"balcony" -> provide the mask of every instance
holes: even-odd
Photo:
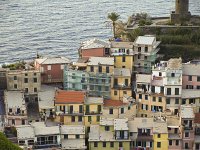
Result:
[[[131,85],[127,86],[129,85],[122,85],[124,86],[120,85],[113,85],[113,88],[116,89],[120,90],[131,89]]]
[[[138,134],[137,139],[139,141],[153,141],[153,135],[147,134],[148,133],[144,133],[142,134]]]
[[[193,127],[189,126],[184,126],[184,130],[193,130]]]
[[[92,111],[88,112],[85,112],[85,115],[101,115],[103,113],[101,111],[97,112],[99,111]]]
[[[68,115],[73,116],[81,116],[85,113],[82,112],[74,111],[68,111],[70,112],[66,111],[64,112],[62,111],[58,112],[56,112],[57,115],[66,116],[70,116]]]

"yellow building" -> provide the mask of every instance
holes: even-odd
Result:
[[[111,56],[113,56],[115,60],[113,61],[115,61],[114,66],[117,68],[125,68],[130,69],[131,73],[133,69],[134,55],[133,46],[133,42],[125,42],[119,41],[121,42],[113,41],[111,43]]]
[[[115,68],[114,71],[113,75],[111,79],[111,99],[114,100],[122,100],[124,96],[132,96],[131,81],[131,74],[130,69],[122,68]]]
[[[87,133],[88,133],[90,125],[96,125],[100,123],[100,119],[102,115],[103,103],[103,98],[99,97],[87,97],[84,104],[84,124],[86,128]]]
[[[56,90],[55,103],[56,116],[55,121],[67,125],[80,125],[84,124],[84,111],[83,109],[85,97],[85,92],[79,91],[69,91],[59,90],[57,92]]]
[[[89,150],[103,150],[101,149],[110,150],[119,150],[121,149],[126,150],[130,150],[130,140],[129,136],[128,119],[102,119],[100,123],[100,125],[91,125],[90,130],[89,137],[88,142],[89,140]]]
[[[97,74],[95,73],[102,73],[111,74],[113,73],[114,65],[114,58],[112,57],[90,57],[89,61],[88,59],[87,68],[87,72],[93,73]]]
[[[154,146],[154,150],[168,150],[168,136],[167,123],[165,122],[155,121],[157,122],[154,122],[153,132]]]

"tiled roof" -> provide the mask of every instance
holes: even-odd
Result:
[[[56,93],[55,99],[55,103],[84,103],[85,96],[85,92],[81,91],[70,91],[58,90]]]
[[[146,35],[144,36],[138,36],[138,37],[135,41],[136,44],[145,45],[152,45],[155,40],[156,42],[156,40],[155,36]]]
[[[104,107],[117,107],[127,105],[126,103],[123,103],[123,101],[117,100],[104,100]]]
[[[66,64],[70,63],[70,60],[68,58],[62,57],[54,57],[50,58],[51,57],[47,58],[43,58],[37,59],[34,60],[40,64]]]
[[[114,65],[114,57],[90,57],[88,64],[89,65]]]
[[[81,49],[88,49],[99,48],[110,47],[110,44],[108,42],[98,39],[93,39],[86,41],[81,44]]]
[[[194,123],[196,123],[200,124],[200,113],[195,113]]]

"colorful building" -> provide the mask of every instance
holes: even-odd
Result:
[[[108,150],[114,150],[118,149],[123,150],[130,150],[130,140],[129,136],[128,119],[103,119],[100,121],[100,125],[91,125],[90,130],[88,142],[89,142],[89,150],[94,150],[92,149],[99,150],[103,149]]]
[[[157,53],[159,50],[158,45],[159,47],[160,41],[157,41],[155,36],[150,35],[146,35],[144,36],[138,36],[134,42],[134,53],[135,51],[134,60],[134,71],[138,72],[139,73],[151,73],[151,68],[155,63],[156,58],[157,60]]]
[[[63,81],[63,70],[65,65],[69,65],[71,63],[69,59],[64,57],[54,57],[50,58],[43,58],[35,59],[34,65],[36,70],[40,71],[41,73],[41,83],[62,83]]]
[[[56,116],[55,121],[65,125],[83,125],[84,123],[84,101],[86,97],[86,93],[82,91],[71,91],[57,90],[55,96],[55,108]]]
[[[114,66],[117,68],[125,68],[130,69],[131,73],[133,69],[134,58],[133,43],[134,42],[121,42],[111,41],[111,56],[113,56],[115,61]]]
[[[111,81],[111,99],[114,100],[122,100],[124,96],[130,96],[131,98],[132,94],[131,79],[131,74],[130,69],[122,68],[115,68],[114,71]]]
[[[86,41],[82,42],[80,47],[78,51],[79,53],[79,57],[81,58],[85,58],[89,59],[91,57],[102,57],[109,56],[110,54],[110,46],[109,42],[104,41],[99,39],[93,39]]]

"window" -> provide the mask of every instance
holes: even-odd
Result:
[[[139,99],[142,99],[142,94],[139,94]]]
[[[176,140],[176,146],[180,145],[179,144],[179,140]]]
[[[166,101],[167,104],[170,104],[170,98],[167,98]]]
[[[25,72],[25,76],[28,76],[27,72],[26,74]]]
[[[125,113],[124,112],[124,108],[121,108],[121,114]]]
[[[122,66],[122,68],[126,68],[126,66]]]
[[[99,66],[98,69],[98,70],[101,74],[102,70],[102,66]]]
[[[124,56],[122,56],[122,62],[126,62],[126,57]]]
[[[179,88],[175,88],[175,95],[179,95]]]
[[[159,134],[156,136],[159,138],[161,138],[161,135]]]
[[[171,95],[171,88],[167,88],[167,95]]]
[[[90,90],[94,90],[94,85],[90,85]]]
[[[200,76],[197,76],[197,82],[200,82]]]
[[[90,66],[90,72],[94,72],[94,67],[92,66]]]
[[[34,92],[37,92],[37,88],[34,88]]]
[[[12,119],[12,125],[15,125],[15,121],[16,120]]]
[[[25,141],[19,141],[19,145],[24,145],[25,143]]]
[[[94,142],[94,147],[98,147],[98,142]]]
[[[92,120],[91,116],[88,116],[88,122],[91,122]]]
[[[126,93],[127,95],[127,91],[123,91],[124,96]]]
[[[121,142],[119,142],[119,147],[123,147],[123,143]]]
[[[110,71],[108,66],[106,66],[106,73],[110,73],[108,72]]]
[[[47,68],[47,70],[51,70],[51,65],[48,65]]]
[[[148,95],[145,95],[145,100],[148,100]]]
[[[79,113],[83,113],[83,106],[81,105],[79,105]]]
[[[188,76],[188,81],[192,81],[192,76]]]
[[[71,122],[75,122],[75,116],[71,116]]]
[[[109,110],[109,114],[113,114],[113,108],[110,108]]]
[[[153,102],[156,102],[156,97],[153,97]]]
[[[195,99],[191,98],[190,100],[189,98],[189,104],[195,104]]]
[[[110,127],[109,126],[105,126],[105,131],[109,131],[110,129]]]
[[[79,139],[80,137],[80,135],[76,135],[76,139]]]
[[[114,95],[116,96],[117,95],[117,91],[114,91]]]
[[[159,102],[162,102],[162,97],[159,97]]]
[[[172,145],[172,140],[169,140],[169,145]]]
[[[147,60],[147,56],[144,56],[144,59]]]
[[[185,137],[189,137],[189,132],[185,132]]]
[[[141,52],[141,47],[138,47],[138,52]]]
[[[28,93],[28,88],[25,88],[25,93]]]
[[[141,55],[138,55],[138,61],[141,57]]]
[[[114,142],[110,142],[110,147],[114,147]]]
[[[185,143],[185,149],[189,149],[189,144],[187,143]]]
[[[64,65],[60,65],[61,70],[65,69],[64,68]]]
[[[13,109],[9,108],[9,112],[12,112],[12,110]]]
[[[171,73],[171,77],[175,77],[175,73]]]
[[[145,46],[145,52],[148,52],[148,46]]]
[[[75,84],[73,82],[72,87],[73,88],[75,88]]]
[[[197,89],[200,89],[200,86],[197,86]]]
[[[34,83],[37,83],[37,78],[33,78]]]
[[[175,100],[175,104],[179,104],[179,99],[177,97]]]
[[[159,76],[162,76],[162,72],[159,72]]]
[[[14,76],[14,80],[17,80],[17,76]]]
[[[103,142],[103,147],[106,147],[106,142]]]
[[[105,54],[108,55],[109,55],[110,48],[109,50],[109,48],[105,48]]]
[[[186,104],[186,99],[182,99],[182,104]]]
[[[35,102],[38,102],[38,97],[35,97]]]
[[[125,86],[129,86],[128,81],[128,79],[125,79]]]
[[[193,89],[193,85],[186,85],[186,89]]]
[[[24,83],[28,83],[28,78],[24,78]]]
[[[161,148],[161,142],[157,142],[157,148]]]
[[[97,116],[96,119],[97,122],[101,121],[100,120],[100,116]]]
[[[114,79],[114,86],[118,86],[118,79]]]
[[[68,134],[64,134],[64,139],[68,139]]]
[[[82,122],[82,116],[78,116],[78,122]]]

